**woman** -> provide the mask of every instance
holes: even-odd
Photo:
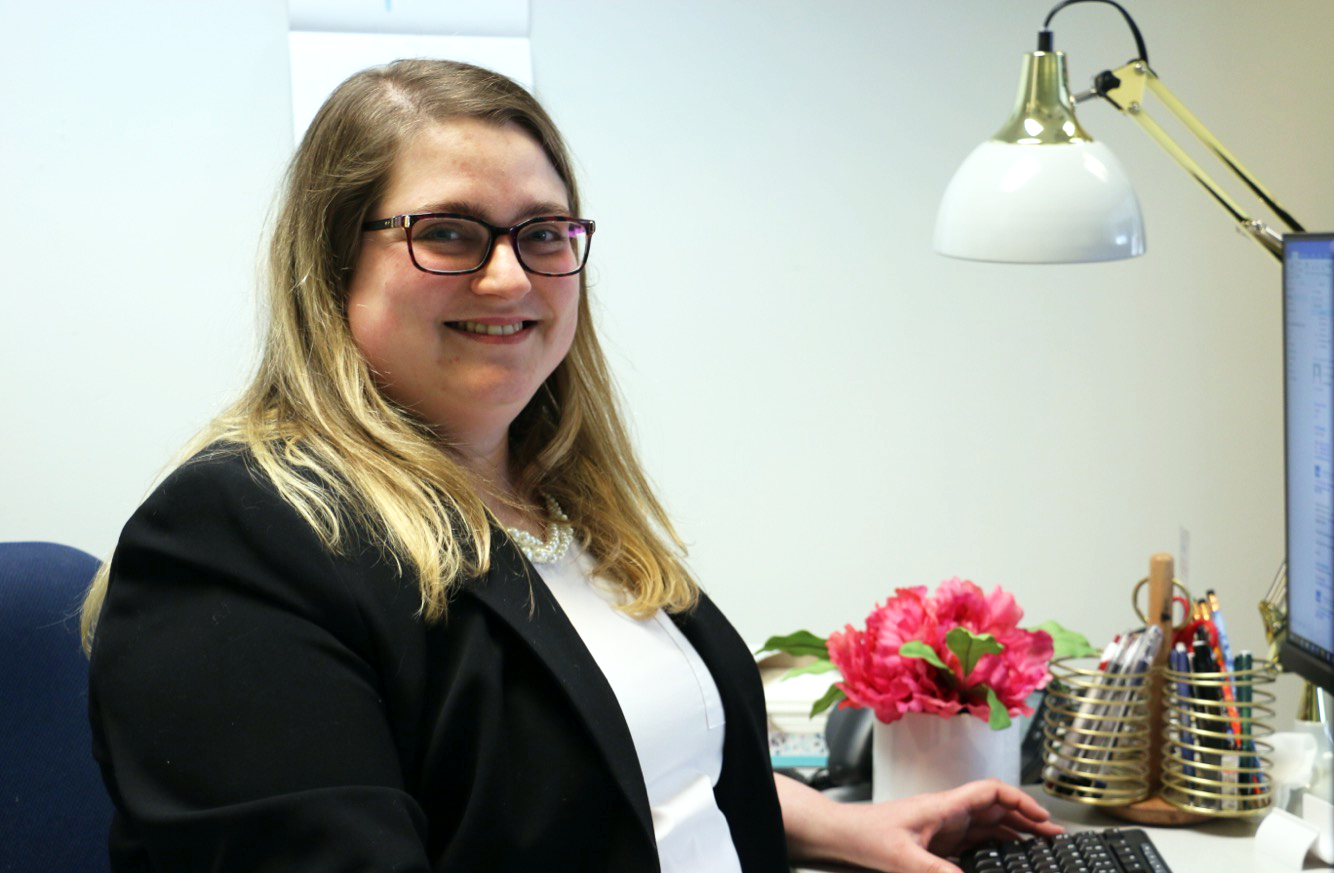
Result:
[[[261,367],[245,396],[201,435],[194,453],[137,510],[85,606],[95,751],[117,809],[110,842],[116,870],[786,870],[787,854],[850,860],[888,870],[951,869],[926,849],[949,853],[966,839],[1053,829],[1038,805],[1015,789],[981,782],[913,804],[841,807],[769,769],[762,693],[749,651],[684,568],[681,543],[631,453],[592,325],[582,271],[595,225],[583,219],[568,156],[554,125],[526,91],[501,76],[459,63],[412,61],[354,75],[322,107],[293,160],[270,251],[270,325]]]

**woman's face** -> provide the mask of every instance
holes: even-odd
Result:
[[[545,277],[527,273],[517,261],[509,237],[498,237],[488,263],[476,274],[434,275],[418,270],[411,261],[403,230],[393,229],[365,233],[348,291],[347,312],[352,336],[373,369],[382,390],[467,451],[488,452],[503,444],[510,424],[569,351],[577,321],[579,276]],[[430,125],[407,141],[391,173],[386,193],[368,218],[377,219],[406,213],[449,212],[473,216],[496,226],[509,227],[536,215],[569,214],[568,191],[540,146],[518,127],[466,119]]]

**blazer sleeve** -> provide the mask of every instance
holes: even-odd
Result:
[[[126,525],[112,562],[110,584],[96,634],[90,671],[90,708],[96,753],[117,809],[111,836],[114,869],[169,871],[428,871],[425,816],[409,791],[381,685],[389,654],[384,640],[417,636],[415,584],[366,549],[353,561],[331,554],[299,515],[251,471],[242,455],[188,462],[157,489]],[[373,580],[347,578],[353,564],[382,570]]]

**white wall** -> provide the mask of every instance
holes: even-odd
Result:
[[[1082,123],[1111,146],[1137,183],[1148,226],[1149,254],[1133,262],[1051,268],[951,262],[929,250],[936,203],[958,162],[1007,118],[1022,60],[1053,2],[683,2],[650,4],[600,0],[579,4],[534,3],[532,33],[537,88],[564,127],[585,172],[587,212],[600,222],[593,258],[604,329],[648,465],[691,544],[694,569],[750,640],[804,626],[821,634],[862,617],[896,588],[959,575],[1015,591],[1034,622],[1052,617],[1101,641],[1134,622],[1128,595],[1156,550],[1175,553],[1188,530],[1190,585],[1219,590],[1241,645],[1263,649],[1256,607],[1283,556],[1279,263],[1229,227],[1229,219],[1131,122],[1103,104],[1080,107]],[[1313,229],[1334,227],[1332,3],[1215,1],[1207,4],[1130,2],[1163,80]],[[1131,35],[1110,5],[1067,7],[1053,24],[1076,89],[1135,54]]]
[[[1132,124],[1102,104],[1080,107],[1082,123],[1115,150],[1137,183],[1149,228],[1149,255],[1129,263],[1059,267],[1010,267],[951,261],[929,251],[936,202],[955,166],[1009,114],[1022,53],[1029,50],[1052,0],[894,2],[536,0],[531,29],[537,91],[564,128],[584,174],[586,213],[599,221],[593,267],[602,326],[647,465],[688,540],[697,574],[749,639],[804,626],[822,633],[862,616],[895,588],[960,575],[1013,590],[1035,622],[1052,617],[1099,640],[1133,623],[1127,594],[1155,551],[1177,552],[1183,529],[1190,533],[1189,584],[1220,591],[1241,645],[1263,647],[1255,606],[1283,556],[1279,264],[1229,228],[1227,218]],[[222,4],[88,1],[0,9],[3,134],[0,147],[3,404],[0,539],[55,538],[104,554],[161,463],[240,383],[250,363],[253,255],[288,140],[284,5],[277,0]],[[1334,228],[1332,3],[1217,1],[1130,4],[1162,78],[1311,229]],[[1111,6],[1087,3],[1056,16],[1057,47],[1068,52],[1074,87],[1134,54],[1132,39]]]
[[[230,4],[152,0],[16,3],[0,2],[0,107],[0,253],[0,359],[5,363],[0,381],[0,539],[53,539],[105,555],[158,470],[240,385],[250,368],[255,330],[254,287],[262,224],[291,146],[285,5],[279,0],[246,0]]]

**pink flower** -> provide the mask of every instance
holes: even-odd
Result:
[[[847,705],[872,709],[881,722],[894,722],[910,711],[950,716],[966,711],[986,721],[991,711],[986,690],[991,689],[1009,716],[1032,713],[1024,701],[1033,691],[1046,686],[1053,649],[1051,636],[1043,631],[1030,632],[1017,627],[1023,614],[1011,595],[996,587],[989,596],[970,581],[955,578],[942,582],[933,596],[928,597],[926,587],[902,588],[867,617],[865,632],[849,626],[829,637],[826,645],[831,662],[843,673],[839,687],[847,697]],[[948,633],[960,627],[977,636],[988,635],[1003,647],[1001,653],[981,655],[966,676],[959,656],[945,643]],[[929,647],[946,667],[944,671],[926,659],[900,654],[902,645],[917,641]]]

